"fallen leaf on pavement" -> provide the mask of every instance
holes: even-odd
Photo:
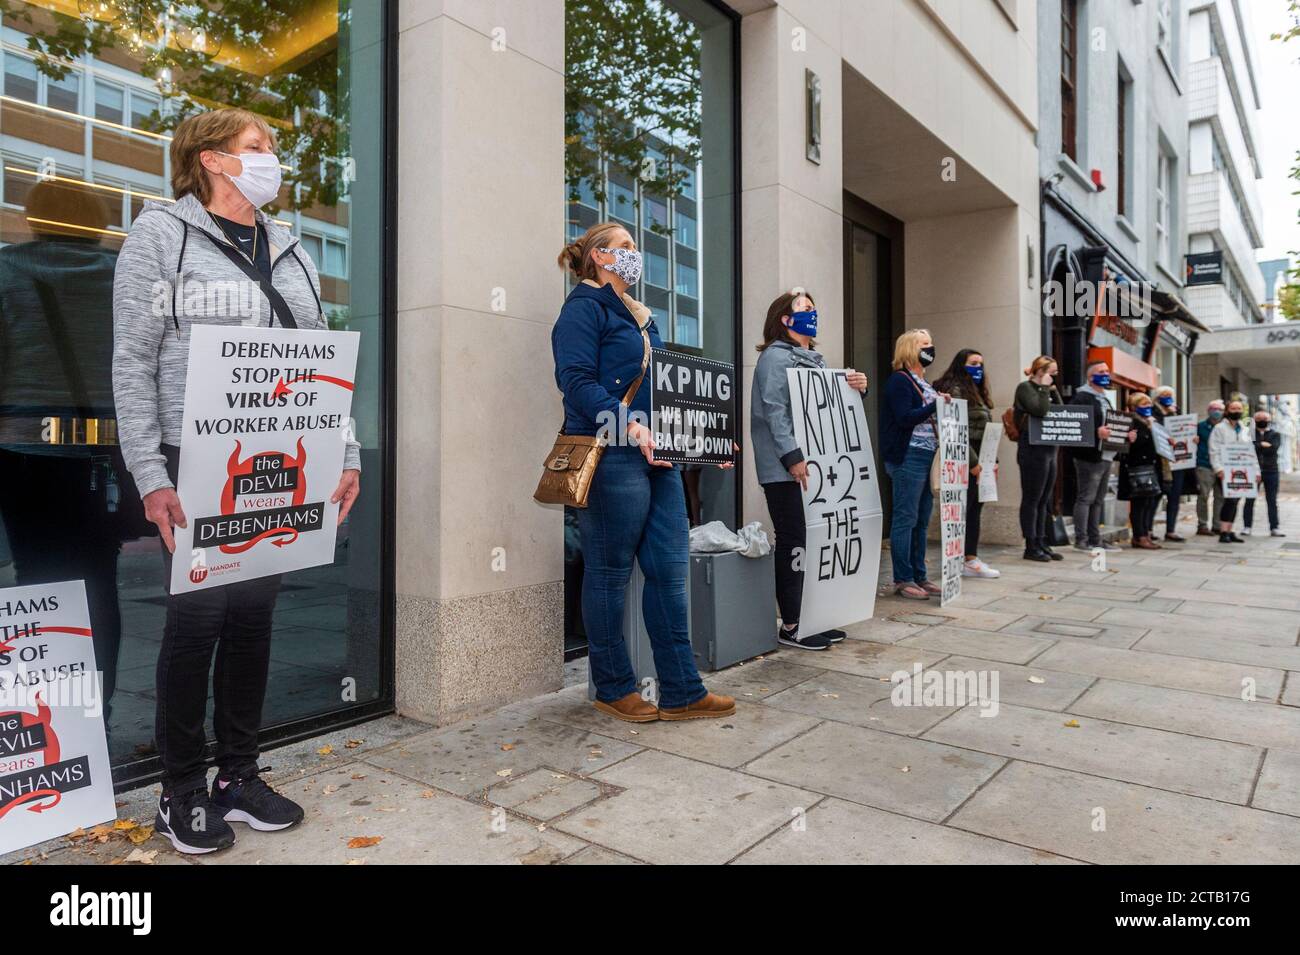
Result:
[[[154,833],[154,826],[139,826],[127,833],[127,837],[133,844],[138,845],[148,840]]]
[[[383,840],[383,836],[358,836],[351,838],[347,844],[347,848],[354,849],[373,847]]]
[[[158,850],[144,851],[136,847],[123,861],[128,864],[134,863],[139,864],[150,865],[154,864]]]
[[[910,765],[906,765],[901,768],[902,772],[906,773],[910,773]]]
[[[354,749],[360,746],[364,743],[364,740],[358,739],[349,739],[344,746],[348,749]]]
[[[513,771],[510,767],[505,769],[499,770],[496,773],[497,776],[502,777],[507,777],[511,775]]]
[[[1071,719],[1063,724],[1064,727],[1069,728],[1079,728],[1080,726],[1077,720]]]
[[[327,744],[317,749],[318,755],[327,756],[333,754],[333,749],[332,745]]]
[[[515,744],[511,743],[505,743],[500,746],[502,751],[510,751],[515,748]]]
[[[331,784],[324,786],[323,795],[331,795],[338,791],[338,786]]]
[[[1039,684],[1043,684],[1046,682],[1045,679],[1039,676],[1028,676],[1028,682]]]

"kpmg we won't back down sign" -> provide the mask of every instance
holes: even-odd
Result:
[[[734,391],[735,369],[732,363],[657,348],[653,349],[650,370],[652,430],[655,438],[655,459],[672,463],[719,464],[734,461]]]
[[[795,368],[787,369],[794,433],[808,465],[808,485],[803,494],[807,530],[805,550],[793,556],[805,573],[799,625],[802,633],[817,633],[869,618],[873,615],[881,547],[882,510],[871,440],[860,394],[846,384],[846,370]]]

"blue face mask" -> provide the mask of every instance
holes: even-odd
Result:
[[[1213,421],[1217,421],[1222,419],[1224,415],[1224,411],[1217,409],[1208,411],[1208,418]]]
[[[815,338],[817,331],[817,322],[818,312],[813,309],[807,311],[791,313],[792,322],[790,326],[791,330],[799,334]]]
[[[1174,403],[1174,398],[1170,395],[1162,395],[1157,398],[1158,403],[1165,407],[1171,407]]]
[[[1090,379],[1093,385],[1103,388],[1108,387],[1111,383],[1111,379],[1109,374],[1093,374]]]
[[[1144,417],[1150,417],[1153,413],[1153,408],[1149,405],[1147,406],[1141,406],[1135,409],[1137,414]]]
[[[965,370],[971,379],[977,384],[983,381],[984,374],[984,370],[982,365],[966,365]]]

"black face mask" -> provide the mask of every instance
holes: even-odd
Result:
[[[934,362],[936,355],[934,347],[932,346],[920,350],[919,355],[919,362],[922,367],[928,367]]]
[[[1229,412],[1225,414],[1227,418],[1232,421],[1237,421],[1241,420],[1242,416],[1242,412]]]

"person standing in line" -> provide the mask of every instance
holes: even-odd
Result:
[[[1162,549],[1162,545],[1151,540],[1154,518],[1161,497],[1158,476],[1158,456],[1153,433],[1154,408],[1150,396],[1136,391],[1128,397],[1128,409],[1134,416],[1133,432],[1135,436],[1120,467],[1119,494],[1120,500],[1129,500],[1132,547],[1140,549]],[[1143,481],[1138,479],[1139,472],[1145,472],[1149,480]]]
[[[942,595],[942,588],[928,580],[925,557],[927,535],[933,500],[929,473],[939,444],[935,416],[938,398],[947,396],[935,390],[925,378],[925,369],[935,361],[935,348],[929,332],[923,328],[905,331],[897,340],[892,365],[894,370],[887,382],[881,410],[881,455],[886,472],[891,479],[893,492],[890,543],[895,592],[904,598],[922,600]]]
[[[1266,501],[1271,537],[1286,537],[1280,530],[1278,496],[1280,476],[1279,453],[1283,440],[1280,432],[1272,427],[1270,412],[1261,410],[1254,415],[1255,429],[1254,442],[1260,469],[1260,481]],[[1256,499],[1246,499],[1243,519],[1245,536],[1251,535]]]
[[[1014,396],[1014,405],[1019,433],[1017,452],[1017,461],[1020,469],[1022,498],[1019,513],[1020,524],[1025,543],[1023,559],[1042,562],[1063,560],[1063,556],[1050,548],[1050,511],[1057,473],[1057,447],[1053,445],[1032,445],[1029,440],[1029,417],[1044,418],[1053,405],[1062,405],[1061,397],[1053,382],[1059,370],[1055,359],[1047,355],[1040,355],[1025,369],[1026,379],[1017,386]]]
[[[1198,536],[1214,536],[1217,532],[1212,526],[1217,524],[1223,501],[1221,488],[1216,478],[1209,456],[1210,435],[1214,427],[1223,420],[1225,404],[1221,399],[1215,399],[1208,403],[1206,418],[1199,422],[1196,440],[1196,463]]]
[[[1253,444],[1253,432],[1248,423],[1242,420],[1244,415],[1242,402],[1234,399],[1227,404],[1224,417],[1211,431],[1209,443],[1209,453],[1212,468],[1219,486],[1218,492],[1223,502],[1219,515],[1219,543],[1244,543],[1245,539],[1232,532],[1236,516],[1238,498],[1228,498],[1223,491],[1230,476],[1226,472],[1225,451],[1232,444]]]
[[[1104,361],[1096,361],[1089,364],[1086,371],[1088,381],[1075,392],[1070,404],[1092,406],[1096,421],[1101,422],[1096,430],[1098,441],[1094,448],[1075,448],[1071,456],[1076,476],[1076,493],[1073,517],[1075,536],[1074,548],[1078,550],[1089,551],[1096,548],[1112,551],[1120,550],[1119,546],[1102,539],[1100,522],[1112,470],[1117,451],[1103,448],[1102,443],[1110,437],[1111,431],[1105,424],[1105,412],[1113,409],[1105,391],[1111,384],[1109,364]],[[1137,431],[1130,429],[1129,442],[1136,440]]]
[[[1185,543],[1185,538],[1176,533],[1176,528],[1186,471],[1172,468],[1170,461],[1162,458],[1160,462],[1162,481],[1162,489],[1166,499],[1165,517],[1166,529],[1164,540],[1177,543]],[[1176,403],[1174,389],[1166,384],[1156,388],[1152,394],[1153,402],[1153,417],[1155,422],[1164,425],[1165,418],[1182,414]]]
[[[967,348],[958,352],[943,375],[934,385],[938,390],[967,401],[969,454],[968,487],[965,528],[963,577],[994,579],[1000,577],[1000,572],[983,562],[978,555],[982,508],[979,493],[979,479],[982,472],[979,457],[987,425],[993,420],[993,409],[983,356],[979,351]]]
[[[824,650],[846,638],[843,630],[834,629],[814,634],[800,634],[799,624],[804,578],[802,564],[806,533],[803,493],[807,488],[808,464],[795,439],[787,370],[791,368],[825,368],[825,358],[816,351],[817,311],[812,297],[805,292],[791,291],[777,297],[769,306],[753,380],[751,398],[751,430],[757,477],[763,489],[776,536],[775,553],[776,590],[781,619],[777,640],[782,644],[806,650]],[[849,386],[865,395],[867,376],[850,368],[846,379]]]
[[[655,459],[650,419],[650,388],[642,386],[650,348],[662,346],[650,309],[627,294],[640,278],[643,259],[627,229],[615,222],[597,223],[562,249],[557,262],[576,280],[551,332],[556,382],[563,395],[565,435],[602,436],[608,441],[590,484],[587,507],[577,509],[584,565],[582,613],[589,644],[590,673],[596,688],[595,709],[628,722],[725,717],[735,713],[735,698],[708,692],[699,675],[690,641],[687,600],[688,522],[683,483],[673,465]],[[645,575],[642,610],[654,659],[660,694],[658,705],[641,698],[626,647],[623,625],[625,599],[634,559]]]

